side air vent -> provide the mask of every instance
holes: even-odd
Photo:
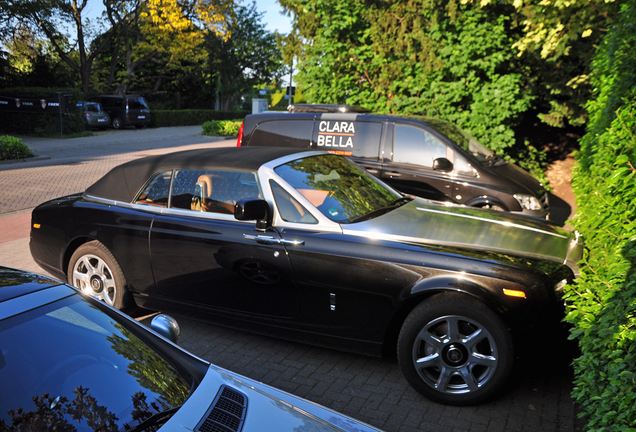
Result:
[[[206,432],[237,432],[241,431],[245,419],[247,404],[247,397],[242,393],[230,387],[223,385],[219,390],[209,410],[195,429],[195,431]]]

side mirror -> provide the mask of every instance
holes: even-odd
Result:
[[[170,316],[163,314],[159,314],[153,318],[150,325],[151,329],[163,336],[174,343],[177,343],[178,338],[180,334],[180,328],[176,320]]]
[[[256,227],[257,230],[265,230],[269,227],[270,213],[270,207],[266,200],[255,198],[246,198],[241,200],[240,200],[235,204],[234,213],[234,217],[238,220],[244,221],[253,220],[257,220]]]
[[[433,169],[436,170],[449,172],[453,170],[453,165],[448,159],[444,158],[438,158],[433,161]]]

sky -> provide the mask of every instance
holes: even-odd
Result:
[[[267,30],[272,31],[278,31],[279,33],[286,34],[291,31],[291,18],[283,14],[282,13],[282,8],[276,0],[257,0],[256,2],[257,10],[264,13],[262,20],[266,25]],[[243,0],[242,5],[248,5],[247,0]]]
[[[256,4],[258,12],[265,13],[262,17],[262,22],[266,24],[266,29],[270,31],[278,31],[279,33],[286,34],[291,31],[291,18],[282,14],[282,8],[276,0],[256,0]],[[89,0],[87,4],[87,16],[92,17],[99,16],[104,9],[103,3],[99,0]],[[239,5],[248,6],[251,4],[251,0],[239,0]]]

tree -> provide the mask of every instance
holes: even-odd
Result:
[[[120,37],[116,38],[109,64],[109,75],[108,84],[118,82],[115,93],[124,94],[131,86],[144,88],[143,93],[156,93],[164,81],[180,78],[184,79],[205,62],[206,55],[203,45],[206,32],[210,32],[223,39],[227,37],[225,23],[226,15],[231,14],[233,3],[229,0],[219,0],[215,1],[195,0],[182,1],[172,0],[153,0],[145,2],[131,2],[127,0],[121,0],[107,5],[106,13],[111,23],[125,23],[121,28]]]
[[[81,77],[82,88],[85,93],[89,90],[90,72],[95,57],[104,49],[110,38],[117,35],[117,31],[111,32],[109,37],[103,40],[102,44],[98,46],[91,52],[87,51],[87,39],[95,29],[90,21],[83,15],[87,5],[87,0],[35,0],[27,2],[16,0],[5,0],[6,8],[4,12],[9,18],[9,22],[14,29],[23,26],[28,26],[35,34],[44,38],[50,42],[52,48],[63,61]],[[76,32],[74,38],[69,38],[63,31],[72,29]]]
[[[511,6],[495,5],[484,8],[454,1],[422,0],[383,2],[367,0],[346,0],[339,2],[312,2],[304,0],[281,0],[281,4],[296,15],[294,38],[305,40],[301,48],[295,43],[289,43],[301,60],[297,80],[302,84],[311,102],[361,105],[374,111],[386,113],[422,114],[448,119],[468,130],[495,150],[501,150],[514,144],[514,134],[511,128],[520,116],[531,105],[532,95],[523,85],[524,81],[512,46],[514,42],[514,10]]]
[[[239,102],[241,98],[256,86],[264,85],[281,76],[282,72],[281,65],[282,55],[277,46],[276,34],[267,31],[262,23],[262,14],[257,12],[255,2],[248,7],[237,6],[235,12],[228,22],[228,30],[231,35],[227,40],[211,33],[207,38],[206,46],[209,57],[209,72],[215,87],[218,99],[223,110],[231,110]]]

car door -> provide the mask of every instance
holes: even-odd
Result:
[[[210,308],[276,317],[293,317],[298,314],[299,304],[292,277],[290,264],[283,245],[272,242],[256,242],[253,238],[264,233],[255,229],[255,224],[238,221],[232,215],[233,203],[239,199],[259,196],[260,192],[254,173],[226,171],[194,170],[175,170],[168,209],[154,219],[150,234],[150,252],[153,271],[159,295],[166,300],[206,308]],[[273,231],[267,234],[277,239],[278,234]]]
[[[401,192],[435,200],[445,200],[452,199],[453,188],[452,179],[449,172],[433,169],[433,162],[439,158],[445,158],[452,162],[453,152],[442,140],[426,129],[415,125],[395,123],[393,129],[393,143],[391,155],[387,158],[391,161],[385,163],[382,168],[381,178],[386,182]],[[388,142],[387,147],[391,148]]]

